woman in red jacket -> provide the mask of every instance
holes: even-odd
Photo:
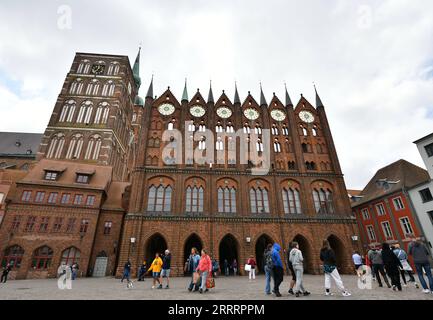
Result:
[[[206,250],[202,249],[201,253],[201,257],[197,270],[201,276],[201,285],[199,291],[201,293],[208,291],[207,287],[206,289],[206,284],[208,276],[210,277],[212,274],[212,263],[210,258],[207,254]]]
[[[249,281],[254,280],[255,280],[255,274],[256,262],[253,256],[250,256],[250,257],[247,262],[247,265],[250,265],[249,276]]]

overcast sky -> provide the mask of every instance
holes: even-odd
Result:
[[[282,99],[286,82],[293,101],[298,101],[301,93],[314,104],[313,80],[317,85],[326,109],[348,188],[362,188],[380,167],[402,158],[422,166],[422,162],[413,141],[433,131],[433,0],[350,1],[346,0],[268,1],[259,0],[237,1],[230,0],[206,1],[113,1],[27,1],[1,0],[0,5],[0,131],[43,132],[46,126],[65,77],[76,51],[127,55],[134,61],[140,43],[142,43],[141,76],[143,83],[140,93],[145,96],[152,72],[155,76],[155,94],[160,95],[168,85],[180,99],[185,76],[191,97],[198,87],[206,96],[211,78],[215,97],[224,89],[232,98],[236,79],[242,100],[249,89],[258,100],[260,80],[269,102],[274,91]]]

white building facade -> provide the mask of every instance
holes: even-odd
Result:
[[[433,133],[414,142],[416,145],[428,171],[430,176],[430,181],[416,186],[409,190],[409,195],[424,233],[430,251],[433,255]]]

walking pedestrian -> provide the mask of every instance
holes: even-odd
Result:
[[[215,259],[214,258],[212,262],[213,276],[216,277],[218,276],[219,268],[220,270],[219,265],[219,264],[217,260]]]
[[[333,294],[330,292],[331,286],[331,279],[334,280],[337,287],[342,293],[343,297],[351,296],[351,293],[345,289],[343,282],[339,273],[337,269],[335,253],[331,247],[328,240],[324,240],[323,243],[322,248],[320,252],[320,259],[323,263],[324,272],[325,276],[325,295],[328,296]]]
[[[383,262],[381,251],[376,248],[372,248],[368,253],[368,257],[372,266],[372,272],[375,276],[375,278],[378,283],[379,287],[383,287],[383,286],[380,275],[382,275],[383,278],[388,288],[391,288],[391,286],[386,275],[384,267]]]
[[[414,283],[415,287],[419,289],[419,286],[415,279],[413,274],[413,270],[409,262],[408,261],[408,257],[406,252],[402,249],[401,248],[399,244],[395,244],[394,247],[393,251],[394,253],[400,261],[402,265],[402,268],[400,268],[400,274],[403,280],[403,286],[407,286],[407,282],[408,282]],[[406,274],[409,276],[409,280],[407,281],[405,276]]]
[[[255,280],[255,274],[256,262],[253,256],[251,255],[248,260],[247,263],[249,266],[250,264],[249,277],[249,281],[254,280]]]
[[[361,277],[363,271],[362,268],[363,265],[362,258],[358,251],[354,251],[352,257],[352,258],[355,268],[356,273],[358,277]]]
[[[160,285],[161,289],[163,285],[163,280],[164,276],[167,280],[167,283],[165,289],[169,289],[169,282],[171,263],[171,254],[169,250],[168,249],[166,250],[162,260],[163,264],[162,265],[162,269],[160,277]]]
[[[224,263],[225,276],[229,276],[229,270],[230,272],[229,268],[229,264],[227,258],[226,260],[225,258]]]
[[[157,253],[156,252],[155,257],[148,271],[152,271],[153,283],[152,289],[159,288],[157,289],[162,289],[162,284],[160,280],[160,276],[162,268],[163,263],[161,258],[160,257],[159,253]],[[159,284],[157,288],[156,286],[156,282],[157,283]]]
[[[77,262],[76,262],[74,263],[73,263],[71,268],[72,272],[72,280],[75,280],[78,274],[79,266]]]
[[[433,279],[431,270],[431,266],[428,257],[429,253],[425,245],[418,240],[412,236],[412,241],[409,245],[409,250],[408,248],[409,253],[413,258],[413,259],[419,280],[423,288],[423,292],[427,294],[428,293],[433,292]],[[429,286],[425,281],[423,273],[423,269],[429,281]]]
[[[121,281],[122,283],[125,278],[127,281],[127,288],[132,288],[132,283],[130,279],[130,275],[131,265],[130,260],[128,259],[124,266],[124,270],[123,275]]]
[[[237,275],[238,265],[237,261],[235,258],[232,263],[233,275],[235,276]]]
[[[207,253],[205,249],[202,249],[201,254],[201,256],[197,269],[201,277],[201,285],[199,291],[200,293],[207,292],[208,290],[207,285],[207,281],[208,277],[212,277],[212,265],[211,260]]]
[[[303,283],[303,279],[304,267],[303,268],[304,259],[301,250],[299,250],[299,245],[297,242],[293,242],[292,245],[292,249],[289,254],[289,261],[290,261],[292,265],[296,275],[296,279],[295,296],[298,297],[302,294],[307,297],[311,293],[304,289]]]
[[[263,257],[263,262],[265,274],[265,294],[270,295],[271,293],[270,282],[271,284],[271,279],[273,276],[273,269],[272,250],[272,244],[268,244],[264,252]]]
[[[9,263],[7,263],[7,264],[4,268],[1,276],[0,283],[6,283],[7,281],[8,275],[10,272],[12,268],[11,264]]]
[[[400,280],[400,276],[399,267],[403,268],[402,267],[402,265],[400,261],[391,249],[389,244],[387,243],[383,243],[382,246],[382,258],[385,268],[387,274],[391,279],[392,288],[395,292],[397,288],[399,290],[397,291],[402,291],[402,288]]]
[[[140,267],[139,272],[138,281],[144,281],[144,278],[147,270],[146,261],[143,261],[142,265]]]
[[[291,251],[294,247],[294,242],[291,242],[289,245],[289,250],[287,256],[287,266],[289,270],[292,277],[291,281],[290,282],[288,293],[292,295],[294,295],[295,294],[293,290],[295,286],[296,282],[296,273],[291,262],[290,261],[290,253]]]
[[[277,297],[281,297],[281,294],[279,290],[280,285],[283,281],[284,273],[283,264],[280,255],[281,246],[279,244],[275,243],[273,244],[272,251],[273,272],[274,278],[274,292]]]
[[[191,280],[188,289],[188,291],[192,292],[193,290],[198,292],[200,284],[199,279],[200,279],[197,270],[198,264],[199,266],[200,257],[196,248],[194,246],[191,250],[191,253],[188,260],[189,264],[189,266],[188,267],[192,274],[191,275]]]

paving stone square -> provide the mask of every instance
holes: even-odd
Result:
[[[320,299],[337,300],[433,300],[433,294],[424,294],[420,289],[416,289],[413,285],[403,288],[403,292],[395,292],[387,288],[379,288],[374,281],[372,290],[362,290],[357,287],[357,276],[343,276],[344,285],[354,294],[350,297],[342,297],[333,286],[334,296],[324,296],[324,277],[319,275],[305,275],[305,288],[311,292],[311,296],[298,298],[291,296],[287,293],[290,277],[286,276],[280,288],[283,297],[277,298],[273,295],[264,295],[264,288],[265,280],[264,276],[258,276],[255,281],[250,282],[246,276],[216,277],[216,287],[209,292],[202,294],[195,292],[191,293],[186,290],[190,278],[186,277],[171,278],[171,289],[152,289],[152,278],[146,278],[144,282],[133,281],[133,289],[126,289],[126,283],[121,283],[119,279],[109,277],[105,278],[80,278],[72,283],[72,290],[59,290],[56,279],[24,280],[11,280],[4,284],[0,284],[0,300],[129,300],[221,300],[225,299],[232,300],[316,300]]]

